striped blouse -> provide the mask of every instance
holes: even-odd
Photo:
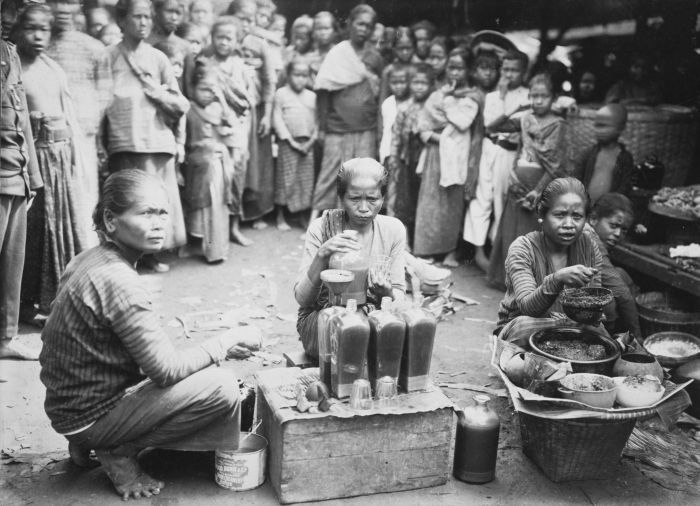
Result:
[[[43,347],[40,355],[41,371],[40,378],[46,388],[45,410],[55,430],[62,434],[80,431],[108,412],[125,394],[128,389],[148,377],[159,386],[168,386],[225,357],[226,351],[215,336],[198,346],[177,350],[160,326],[159,318],[153,311],[149,293],[142,283],[134,267],[128,263],[114,244],[108,242],[80,254],[71,261],[62,277],[58,292],[42,334]]]

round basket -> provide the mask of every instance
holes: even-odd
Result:
[[[553,482],[609,478],[636,423],[636,419],[629,419],[609,421],[592,419],[558,420],[541,417],[519,412],[519,417],[523,451],[542,471]]]
[[[644,337],[660,332],[671,331],[678,331],[700,336],[700,313],[691,306],[688,300],[668,293],[654,291],[641,294],[636,297],[636,301],[639,313],[641,330]]]
[[[680,186],[686,183],[687,175],[691,166],[699,132],[697,115],[690,108],[672,105],[660,105],[656,107],[632,106],[628,107],[628,119],[626,128],[620,139],[632,155],[635,162],[640,162],[652,155],[656,155],[666,168],[663,182],[664,186]],[[578,112],[567,117],[569,125],[569,142],[572,160],[577,160],[582,151],[596,143],[593,124],[596,109],[582,107]]]

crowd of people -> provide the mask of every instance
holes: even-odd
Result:
[[[3,74],[2,178],[2,343],[0,356],[34,357],[14,341],[18,318],[41,326],[56,295],[59,279],[72,258],[100,241],[91,219],[105,176],[133,167],[156,176],[167,190],[169,218],[164,248],[184,256],[197,255],[212,263],[226,260],[230,241],[245,247],[253,243],[242,222],[263,229],[271,216],[279,230],[290,230],[289,216],[300,217],[305,229],[326,210],[338,207],[337,174],[342,163],[353,158],[376,158],[390,174],[381,212],[399,219],[407,229],[407,251],[456,267],[461,239],[474,246],[475,261],[494,286],[506,288],[507,253],[513,240],[539,228],[536,203],[549,181],[570,175],[582,181],[594,204],[609,193],[620,194],[621,230],[629,225],[632,156],[618,140],[626,124],[626,104],[657,104],[662,91],[650,77],[648,60],[641,54],[630,59],[629,73],[603,93],[595,72],[582,67],[569,97],[564,91],[558,65],[532,69],[530,59],[506,39],[445,37],[426,19],[407,27],[383,26],[372,6],[357,4],[341,25],[332,12],[309,13],[289,22],[270,0],[234,0],[230,4],[206,0],[120,0],[112,7],[83,10],[80,0],[49,0],[47,4],[3,2],[3,20],[3,59],[10,74]],[[585,150],[580,161],[570,161],[566,115],[577,104],[602,100],[595,121],[597,144]],[[139,267],[162,273],[170,268],[157,253],[139,259]]]

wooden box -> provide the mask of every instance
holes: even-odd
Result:
[[[256,417],[262,420],[262,434],[269,440],[268,457],[268,474],[279,500],[283,504],[339,498],[422,488],[444,484],[448,479],[450,459],[450,444],[454,429],[452,402],[437,388],[431,385],[430,391],[400,395],[397,406],[383,411],[374,410],[354,411],[345,403],[336,406],[328,413],[300,413],[293,407],[296,403],[290,394],[300,372],[300,368],[280,368],[262,371],[257,374],[258,392],[256,403]]]

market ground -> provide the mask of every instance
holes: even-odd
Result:
[[[302,249],[298,228],[282,234],[271,227],[262,231],[249,231],[256,244],[248,249],[232,245],[229,261],[211,267],[196,259],[179,260],[168,274],[148,275],[156,307],[169,334],[185,347],[188,343],[175,316],[200,324],[190,330],[193,343],[213,331],[207,327],[207,312],[223,313],[228,322],[241,321],[259,325],[266,330],[267,362],[228,362],[244,379],[261,367],[278,367],[274,362],[282,353],[300,349],[294,324],[296,307],[292,294],[292,286]],[[68,459],[66,440],[53,432],[43,411],[44,390],[39,380],[39,365],[35,362],[0,361],[0,406],[2,417],[2,467],[0,471],[0,504],[108,505],[121,503],[101,469],[86,471],[74,467]],[[506,398],[496,398],[494,405],[501,417],[502,425],[496,480],[486,485],[469,485],[450,478],[445,485],[433,488],[331,501],[323,504],[387,505],[528,504],[697,504],[699,497],[662,488],[644,475],[630,460],[622,459],[608,480],[554,484],[522,453],[517,418]],[[464,266],[454,270],[454,291],[477,301],[479,305],[465,306],[439,324],[431,373],[434,382],[466,383],[497,389],[504,387],[489,366],[488,336],[493,327],[498,303],[502,294],[487,287],[476,267]],[[156,451],[144,457],[144,467],[167,484],[160,495],[138,502],[155,505],[223,504],[268,505],[279,504],[269,481],[254,491],[234,492],[220,488],[214,483],[213,455],[171,452],[160,460]],[[444,392],[460,406],[468,402],[475,392],[445,387]],[[34,345],[39,345],[39,336],[26,327],[22,339]]]

